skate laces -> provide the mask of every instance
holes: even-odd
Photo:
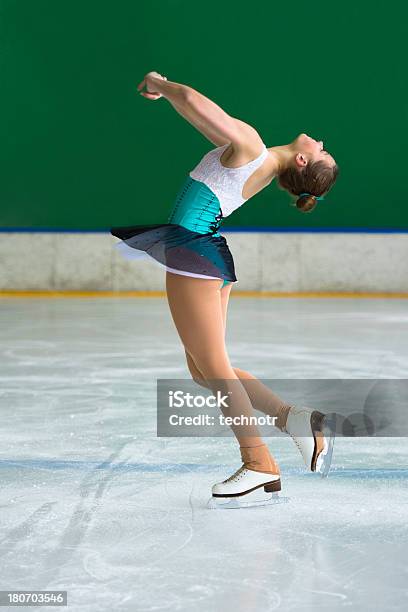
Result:
[[[234,482],[238,480],[241,476],[242,472],[246,469],[245,465],[242,465],[234,474],[227,479],[223,481],[223,483]]]
[[[292,439],[295,443],[300,452],[302,453],[302,448],[301,444],[296,435],[291,433],[286,427],[287,423],[286,424],[284,430]],[[308,411],[303,409],[300,406],[299,408],[295,407],[291,407],[290,412],[295,415],[299,415],[300,413],[304,412],[308,414]]]
[[[291,434],[288,432],[287,432],[295,443],[301,453],[302,449],[301,446],[296,436]]]

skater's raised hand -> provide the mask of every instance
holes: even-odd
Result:
[[[144,78],[141,82],[137,87],[141,96],[152,100],[156,100],[162,97],[163,95],[154,90],[154,84],[152,81],[152,77],[159,78],[165,80],[168,78],[161,75],[156,71],[152,71],[147,73]],[[146,92],[142,91],[146,85]]]

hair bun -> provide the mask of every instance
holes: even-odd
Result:
[[[315,207],[317,200],[315,196],[311,194],[307,195],[303,195],[299,197],[296,202],[296,207],[302,212],[309,212]]]

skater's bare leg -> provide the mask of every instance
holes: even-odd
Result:
[[[233,367],[234,373],[241,381],[245,389],[254,408],[270,416],[276,417],[275,425],[283,432],[290,406],[274,393],[265,385],[250,373],[239,368]],[[192,356],[186,349],[186,356],[187,364],[193,379],[202,386],[209,388],[206,382]],[[229,297],[232,285],[230,284],[220,290],[223,323],[225,336],[227,313]]]
[[[295,441],[307,467],[313,471],[317,471],[326,476],[330,468],[334,437],[334,430],[326,439],[320,429],[322,421],[318,420],[325,416],[318,412],[302,408],[298,409],[286,403],[250,373],[238,368],[233,368],[234,372],[239,378],[245,389],[254,408],[271,416],[276,416],[275,424],[280,430],[290,434]],[[205,387],[207,384],[192,356],[186,351],[187,363],[193,378],[197,383]],[[225,331],[228,301],[231,285],[221,289],[221,298],[223,313],[224,333]],[[299,431],[306,432],[302,437]]]
[[[213,392],[220,390],[226,396],[230,390],[228,416],[254,416],[251,402],[243,385],[231,366],[226,349],[224,319],[219,280],[192,278],[187,276],[166,272],[166,288],[168,301],[173,320],[186,351],[191,356],[203,380],[210,385]],[[253,426],[243,427],[233,425],[232,428],[241,448],[241,455],[248,457],[248,449],[259,449],[253,452],[255,470],[279,474],[279,468],[263,441],[257,428]]]

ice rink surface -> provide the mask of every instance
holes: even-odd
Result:
[[[0,507],[0,589],[68,590],[68,609],[83,612],[182,611],[321,611],[356,610],[360,612],[406,610],[408,606],[408,440],[400,438],[336,439],[332,472],[327,480],[305,471],[300,454],[289,437],[270,438],[268,442],[281,467],[283,493],[291,498],[288,504],[243,510],[210,510],[206,507],[212,484],[229,476],[241,463],[233,438],[156,438],[156,378],[187,378],[183,351],[164,298],[81,298],[77,299],[0,299],[1,366],[0,375],[1,430],[0,460],[1,478]],[[230,298],[227,339],[232,364],[263,378],[408,378],[408,301],[393,299],[274,299]]]

